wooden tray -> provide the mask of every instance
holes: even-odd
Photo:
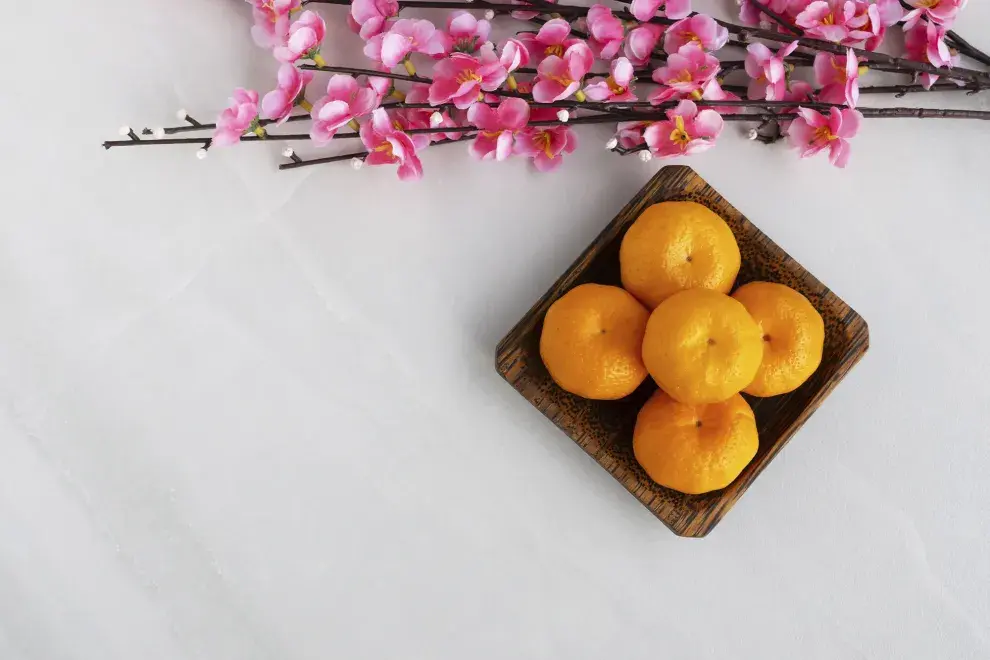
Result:
[[[635,196],[576,261],[497,346],[496,370],[526,399],[568,435],[664,523],[679,536],[700,537],[707,535],[868,349],[869,335],[866,321],[745,218],[688,166],[669,166],[662,170]],[[635,393],[619,401],[590,401],[565,392],[552,381],[539,356],[539,341],[544,315],[551,304],[574,286],[590,282],[620,285],[618,251],[623,234],[645,208],[663,200],[691,200],[706,205],[727,221],[739,244],[743,262],[736,286],[755,280],[778,282],[802,292],[822,315],[826,329],[823,363],[811,378],[793,393],[770,398],[746,397],[755,412],[760,440],[759,452],[739,477],[725,489],[701,495],[685,495],[652,482],[635,460],[632,449],[632,434],[638,410],[657,387],[650,377]]]

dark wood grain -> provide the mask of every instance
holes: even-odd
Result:
[[[868,324],[861,317],[750,222],[691,169],[683,166],[665,167],[630,201],[589,247],[497,346],[496,369],[518,392],[580,446],[676,534],[701,538],[709,533],[869,348]],[[756,414],[760,442],[758,454],[736,480],[725,489],[701,495],[685,495],[652,482],[633,457],[632,433],[638,411],[657,387],[650,378],[630,396],[618,401],[591,401],[565,392],[552,381],[539,356],[539,338],[545,313],[551,304],[574,286],[589,282],[620,285],[618,251],[624,233],[647,206],[666,200],[690,200],[706,205],[726,220],[737,238],[743,260],[736,287],[751,281],[781,282],[806,296],[825,319],[825,343],[822,364],[812,377],[793,393],[769,398],[746,397]]]

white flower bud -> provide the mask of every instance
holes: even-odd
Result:
[[[206,148],[201,148],[196,151],[196,155],[197,159],[202,160],[206,159],[208,155],[208,152]]]
[[[759,134],[757,129],[753,128],[752,128],[748,131],[747,135],[747,139],[751,140],[755,140],[758,138]]]
[[[184,109],[180,109],[176,112],[176,116],[178,120],[183,121],[188,117],[188,112]]]
[[[616,137],[613,137],[607,141],[605,146],[607,150],[614,150],[618,145],[618,141]]]
[[[556,114],[558,121],[563,123],[567,123],[570,117],[569,115],[569,111],[565,109],[560,109]]]
[[[130,135],[131,130],[130,126],[124,125],[126,126],[121,126],[119,130],[119,135],[124,136],[126,136],[125,137]]]
[[[292,147],[290,146],[286,146],[282,151],[282,155],[286,158],[290,158],[294,155],[294,151]]]
[[[639,157],[641,161],[645,163],[650,161],[654,158],[651,152],[647,150],[639,151]]]
[[[489,9],[485,11],[484,16],[486,20],[490,20],[494,19],[495,15],[495,12],[491,9]]]
[[[351,161],[351,165],[354,170],[359,170],[363,167],[364,163],[363,159],[359,158],[353,158]]]
[[[431,114],[430,121],[431,127],[436,127],[443,124],[443,117],[441,113],[436,111]]]
[[[166,134],[164,128],[160,127],[155,127],[152,132],[154,139],[163,139]]]

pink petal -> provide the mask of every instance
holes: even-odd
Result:
[[[349,101],[352,96],[358,89],[358,83],[351,75],[335,74],[329,80],[327,86],[327,94],[331,99]]]
[[[628,87],[632,81],[634,74],[634,68],[627,58],[621,57],[613,60],[610,67],[612,78],[619,86]]]
[[[507,98],[500,103],[497,110],[498,122],[501,126],[509,129],[518,130],[526,126],[529,120],[530,114],[530,109],[528,104],[524,99],[514,98]]]
[[[583,91],[589,100],[596,101],[604,101],[610,99],[612,95],[612,91],[605,80],[601,78],[597,78],[586,86]]]
[[[720,134],[724,126],[724,122],[717,110],[707,109],[699,111],[694,120],[694,132],[699,136],[714,138]]]
[[[320,107],[314,107],[315,119],[334,128],[341,126],[347,123],[353,117],[347,102],[338,100],[332,100],[327,102]]]
[[[391,121],[385,109],[381,108],[377,108],[371,115],[371,126],[374,132],[381,136],[387,136],[393,133],[394,131]]]
[[[559,18],[554,18],[544,24],[538,32],[537,39],[544,44],[548,45],[555,44],[560,44],[570,35],[570,25],[566,20]]]
[[[513,148],[513,137],[511,131],[502,131],[499,135],[496,141],[495,158],[498,161],[504,161],[512,154]]]
[[[831,142],[829,148],[829,160],[832,165],[839,168],[844,168],[848,163],[851,155],[850,150],[849,143],[844,140],[840,139]]]
[[[565,88],[557,82],[546,79],[541,79],[533,86],[532,94],[535,101],[539,103],[550,103],[556,101],[558,96],[563,92]]]
[[[630,7],[630,12],[638,21],[646,22],[655,16],[658,8],[662,4],[663,0],[633,0]]]
[[[664,9],[665,16],[670,19],[677,20],[684,18],[690,15],[691,9],[691,0],[667,0]]]
[[[385,35],[381,45],[381,59],[382,63],[391,68],[396,66],[405,59],[411,50],[412,43],[408,37],[391,32]]]
[[[863,117],[861,113],[852,109],[846,109],[841,111],[842,117],[842,121],[841,128],[835,134],[841,138],[852,138],[858,133]]]
[[[482,103],[476,103],[468,109],[467,119],[469,123],[485,131],[495,131],[500,128],[500,124],[497,113],[489,105]]]

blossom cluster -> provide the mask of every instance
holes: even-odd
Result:
[[[503,161],[515,155],[529,159],[539,171],[555,170],[579,143],[571,120],[577,111],[593,113],[616,124],[615,148],[658,158],[685,156],[713,148],[729,119],[740,120],[760,102],[773,102],[777,123],[802,158],[826,151],[832,164],[843,168],[850,158],[849,140],[860,130],[859,83],[868,66],[855,49],[878,49],[889,29],[900,24],[905,32],[905,58],[951,68],[959,58],[946,44],[946,33],[967,0],[908,0],[906,10],[898,0],[765,0],[762,4],[802,31],[802,36],[830,43],[829,50],[808,50],[807,42],[751,40],[739,65],[728,69],[726,57],[717,55],[729,45],[730,32],[711,16],[692,12],[691,0],[633,0],[627,12],[596,3],[576,20],[563,13],[493,43],[494,10],[449,11],[443,24],[404,15],[416,3],[391,0],[352,0],[345,18],[369,63],[367,69],[338,72],[321,55],[327,32],[324,16],[297,0],[246,0],[253,6],[252,38],[278,62],[275,88],[263,95],[238,88],[216,123],[215,146],[234,144],[247,134],[265,135],[264,125],[286,122],[299,107],[309,114],[311,143],[323,148],[344,130],[361,139],[364,165],[396,165],[399,178],[411,181],[422,177],[421,151],[436,142],[464,141],[477,159]],[[750,0],[740,0],[740,20],[749,25],[778,25]],[[531,20],[538,12],[516,9],[504,13],[516,20]],[[742,85],[728,85],[725,79],[736,71],[746,75]],[[923,73],[919,81],[929,88],[939,75]]]

